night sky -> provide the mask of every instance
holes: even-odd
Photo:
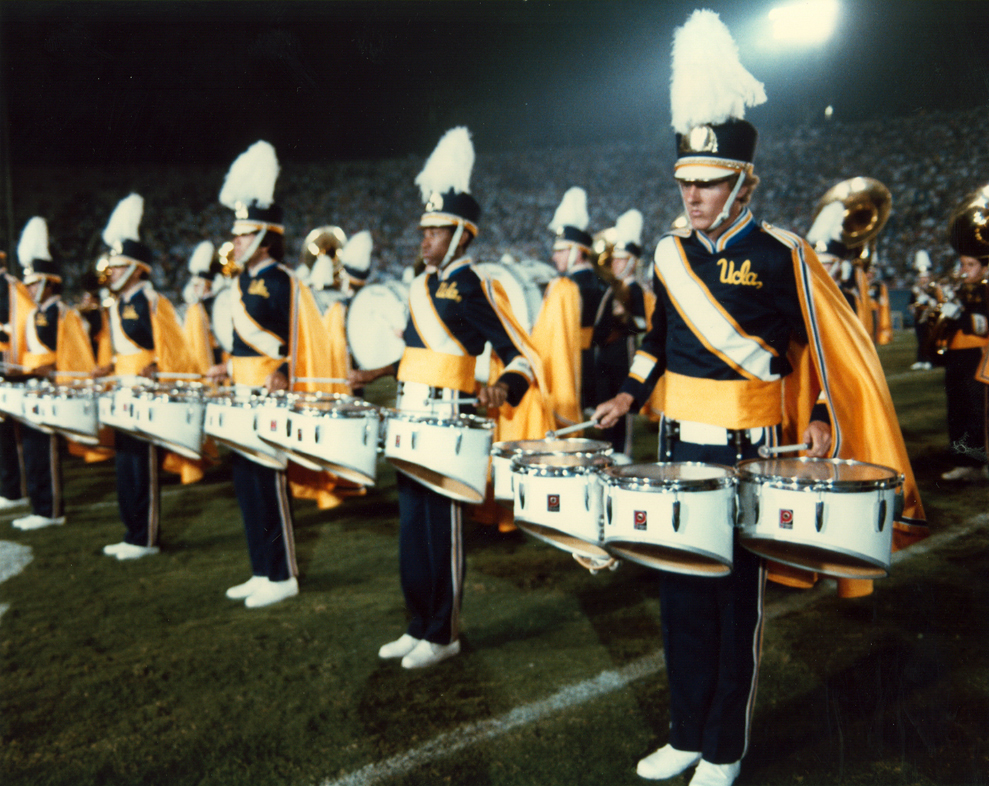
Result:
[[[443,130],[460,123],[470,126],[479,151],[624,139],[667,140],[669,59],[672,31],[698,6],[718,11],[738,41],[743,62],[766,86],[769,102],[748,114],[759,125],[819,119],[826,104],[834,104],[836,119],[886,117],[986,104],[989,93],[989,2],[845,2],[839,28],[830,43],[813,49],[787,49],[770,43],[765,18],[773,2],[520,2],[516,0],[437,2],[254,2],[59,2],[0,0],[3,139],[7,166],[226,163],[259,137],[270,140],[285,160],[426,156]]]

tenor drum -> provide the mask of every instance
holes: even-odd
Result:
[[[740,541],[745,548],[763,557],[788,565],[840,578],[874,579],[887,576],[890,570],[894,511],[903,481],[902,475],[887,467],[850,460],[802,458],[776,458],[745,460],[738,465]]]
[[[99,393],[97,389],[89,385],[54,386],[41,392],[37,397],[41,423],[46,428],[81,444],[95,445],[100,443],[99,400]]]
[[[735,521],[735,474],[731,467],[697,462],[671,462],[615,466],[604,471],[606,488],[605,505],[604,544],[611,554],[653,568],[682,574],[712,577],[728,575],[733,567],[733,540]]]
[[[600,455],[611,455],[613,451],[611,444],[603,441],[580,438],[569,439],[535,439],[497,442],[492,446],[491,457],[491,473],[495,500],[512,501],[514,497],[511,464],[513,459],[529,455],[561,455],[566,454],[587,456]]]
[[[54,429],[46,424],[46,414],[48,410],[48,400],[54,390],[53,386],[47,383],[27,385],[23,393],[21,416],[15,416],[28,426],[48,434],[54,433]]]
[[[0,411],[5,417],[9,416],[17,419],[21,419],[23,415],[23,404],[26,387],[25,383],[18,383],[5,381],[0,384]]]
[[[494,423],[490,420],[467,414],[444,417],[403,412],[391,412],[385,423],[385,457],[400,471],[439,493],[463,502],[478,503],[484,501]]]
[[[205,402],[202,384],[188,385],[158,386],[140,392],[134,400],[134,419],[138,429],[147,439],[168,450],[190,459],[200,459],[202,455]]]
[[[258,431],[264,415],[264,406],[268,403],[267,396],[225,391],[205,397],[203,433],[256,463],[278,470],[283,470],[287,467],[288,459],[284,451],[260,438]]]
[[[514,500],[515,520],[518,527],[533,536],[564,551],[586,557],[609,557],[602,544],[602,493],[603,487],[601,471],[613,464],[610,456],[571,454],[541,455],[521,455],[512,461],[511,468],[514,475]]]
[[[289,393],[266,405],[260,420],[259,436],[265,441],[284,450],[296,462],[317,470],[326,470],[355,483],[373,485],[376,479],[377,460],[380,420],[377,408],[361,399],[340,394],[310,393]]]
[[[135,402],[143,390],[144,386],[113,386],[99,395],[98,408],[98,418],[101,425],[110,428],[127,433],[135,437],[145,438],[138,426],[136,418]]]
[[[366,285],[354,296],[347,311],[346,323],[347,339],[351,352],[358,367],[365,369],[381,368],[399,361],[405,349],[404,332],[409,317],[408,298],[408,287],[396,280]]]

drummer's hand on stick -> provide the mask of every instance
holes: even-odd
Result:
[[[228,373],[227,364],[222,363],[211,366],[208,370],[206,374],[207,379],[215,384],[219,384],[225,381],[229,377]]]
[[[480,407],[497,409],[506,402],[508,394],[508,388],[507,384],[499,381],[495,385],[483,387],[478,392],[477,400]]]
[[[289,386],[286,376],[281,371],[273,371],[265,380],[264,387],[269,393],[278,391],[287,390]]]
[[[152,362],[146,366],[140,371],[139,376],[147,378],[153,379],[158,369],[156,362]]]
[[[113,370],[113,364],[108,364],[95,367],[92,372],[93,378],[99,378],[108,376],[112,374]]]
[[[828,456],[832,442],[832,434],[830,425],[822,421],[811,421],[802,436],[802,442],[811,445],[807,452],[807,456],[812,457],[824,458]]]
[[[375,369],[351,369],[347,375],[347,385],[353,389],[363,387],[381,377],[395,375],[395,368],[393,364]]]
[[[627,393],[620,393],[613,398],[598,405],[593,414],[593,419],[598,423],[600,428],[608,428],[614,425],[629,412],[634,401],[633,397]]]

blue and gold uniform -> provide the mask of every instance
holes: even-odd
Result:
[[[289,377],[288,359],[294,279],[290,271],[269,258],[241,274],[234,283],[232,305],[234,330],[231,362],[232,380],[236,384],[260,387],[271,373],[279,371]],[[292,512],[285,472],[261,465],[238,453],[232,453],[231,463],[236,494],[243,518],[253,577],[265,577],[271,581],[285,581],[298,575],[295,555]]]
[[[452,412],[471,413],[474,407],[456,405],[457,398],[475,391],[474,364],[488,340],[505,364],[505,370],[498,380],[508,385],[508,403],[517,406],[532,380],[532,369],[521,348],[521,338],[511,334],[499,314],[492,283],[478,277],[468,257],[454,260],[438,272],[423,272],[410,286],[410,317],[404,336],[407,345],[396,373],[400,384],[398,409],[403,409],[403,395],[412,385],[425,389],[430,397],[450,401]],[[462,504],[430,489],[400,472],[397,477],[400,508],[400,571],[403,593],[411,619],[406,633],[413,638],[443,645],[457,641],[465,564],[462,537]]]

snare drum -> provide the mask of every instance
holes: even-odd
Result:
[[[9,416],[17,419],[21,419],[23,412],[23,401],[26,388],[25,384],[5,381],[0,384],[0,411],[5,417]]]
[[[874,579],[887,576],[890,570],[894,511],[897,494],[902,489],[903,477],[891,468],[850,460],[802,458],[774,458],[743,461],[738,465],[740,541],[747,549],[763,557],[788,565],[840,578]]]
[[[445,417],[423,414],[392,411],[385,422],[385,457],[400,471],[440,494],[468,503],[478,503],[484,501],[494,422],[477,416],[464,414]]]
[[[605,548],[615,555],[649,567],[682,574],[712,577],[728,575],[732,570],[735,509],[735,474],[731,467],[697,462],[670,462],[616,466],[603,471],[606,485],[604,539]]]
[[[533,536],[565,551],[587,557],[609,557],[602,545],[602,471],[613,464],[610,456],[571,454],[539,455],[521,455],[512,461],[511,468],[514,478],[514,500],[515,520],[518,527]]]
[[[491,474],[495,500],[510,501],[514,500],[511,465],[513,459],[524,455],[556,455],[569,454],[586,456],[599,455],[611,455],[613,451],[611,444],[603,441],[579,438],[569,439],[535,439],[497,442],[491,448]]]
[[[377,408],[361,399],[340,394],[310,393],[289,393],[274,399],[264,407],[260,419],[259,435],[263,440],[284,450],[296,462],[316,470],[326,470],[355,483],[373,485],[376,479],[377,455],[380,421]]]
[[[144,439],[145,438],[138,428],[135,416],[135,401],[145,387],[141,386],[122,386],[118,385],[110,388],[100,394],[98,405],[98,417],[101,425],[110,428]]]
[[[47,434],[54,434],[54,429],[45,423],[48,406],[48,401],[54,389],[50,384],[45,383],[40,385],[36,384],[28,385],[23,392],[21,415],[15,417],[30,427]]]
[[[258,434],[258,427],[263,415],[263,407],[268,403],[265,396],[224,391],[207,397],[205,401],[203,432],[236,452],[261,465],[278,470],[286,470],[288,459],[284,451],[262,440]]]
[[[139,392],[134,401],[134,420],[142,435],[159,446],[190,459],[197,460],[202,457],[204,415],[205,405],[202,384],[189,385],[159,386]]]
[[[53,387],[43,391],[37,396],[41,422],[49,429],[82,444],[95,445],[100,442],[99,403],[99,391],[90,385],[67,385]]]

